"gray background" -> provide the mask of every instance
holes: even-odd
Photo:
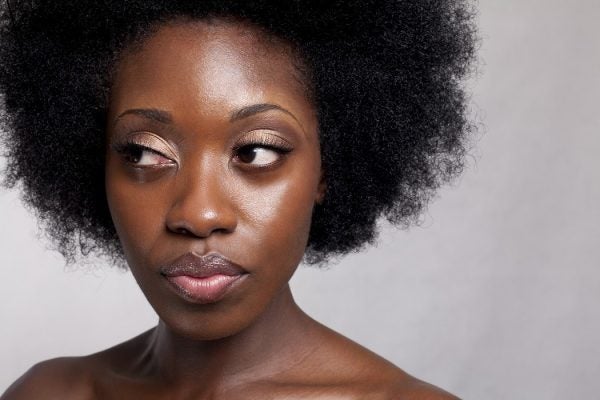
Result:
[[[600,51],[600,1],[516,0],[480,0],[480,25],[483,38],[481,75],[472,82],[473,112],[485,124],[462,180],[442,191],[423,218],[422,225],[403,232],[384,227],[379,247],[347,257],[327,272],[303,267],[292,281],[298,302],[313,316],[382,355],[413,374],[468,399],[537,399],[598,398],[600,390],[600,163]],[[23,208],[15,193],[0,192],[0,264],[3,272],[0,281],[0,391],[37,361],[61,355],[80,355],[100,350],[130,337],[154,325],[157,319],[129,274],[109,268],[66,270],[59,256],[46,250],[36,237],[36,222]]]

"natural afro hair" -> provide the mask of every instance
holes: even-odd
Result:
[[[437,188],[462,170],[466,144],[473,125],[469,120],[464,81],[472,69],[477,38],[475,29],[473,5],[467,0],[366,0],[356,1],[276,0],[128,1],[68,0],[60,1],[4,0],[0,16],[0,99],[2,103],[2,130],[7,162],[5,183],[9,186],[21,185],[25,202],[33,208],[60,252],[71,262],[77,254],[95,252],[122,261],[122,252],[107,206],[104,186],[105,116],[110,96],[111,73],[121,51],[155,27],[178,18],[204,19],[224,17],[248,21],[292,45],[310,72],[310,87],[318,114],[323,166],[327,185],[326,199],[314,211],[306,258],[309,263],[322,263],[334,256],[357,250],[376,239],[378,218],[383,216],[393,223],[404,227],[415,221]]]

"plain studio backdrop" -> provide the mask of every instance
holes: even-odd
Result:
[[[302,266],[291,283],[298,303],[312,316],[394,362],[410,373],[438,385],[466,399],[557,399],[598,398],[600,390],[600,127],[600,2],[596,0],[483,0],[479,2],[482,43],[480,75],[472,81],[473,111],[486,128],[477,141],[464,174],[454,185],[444,188],[425,214],[421,225],[402,232],[384,226],[378,247],[347,257],[326,271]],[[16,193],[1,191],[0,196],[0,268],[0,392],[36,362],[56,356],[89,354],[121,342],[155,325],[157,318],[129,274],[109,267],[66,269],[61,258],[38,239],[36,221],[23,207]]]

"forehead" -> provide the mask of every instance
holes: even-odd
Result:
[[[227,21],[188,21],[170,23],[160,27],[135,48],[124,52],[117,66],[111,92],[110,105],[111,110],[133,107],[150,106],[173,110],[182,107],[197,106],[198,112],[211,113],[256,103],[273,103],[297,109],[302,112],[312,111],[312,106],[295,64],[291,47],[286,43],[268,35],[263,31],[252,25]]]

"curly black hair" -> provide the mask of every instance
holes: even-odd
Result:
[[[361,249],[377,237],[377,222],[381,216],[404,228],[416,220],[436,189],[463,170],[466,144],[474,127],[468,116],[468,98],[463,83],[473,69],[477,40],[474,6],[467,0],[340,0],[326,1],[306,0],[272,1],[220,0],[176,1],[126,0],[65,0],[59,1],[5,0],[0,11],[0,99],[2,103],[2,131],[7,161],[5,185],[21,185],[25,202],[33,208],[59,251],[70,261],[92,252],[123,261],[120,245],[108,210],[104,186],[105,116],[110,96],[111,72],[122,51],[159,25],[177,18],[205,19],[215,17],[237,18],[250,22],[293,45],[310,71],[312,93],[318,114],[323,166],[328,187],[324,202],[315,208],[306,256],[308,263],[322,263],[334,256]]]

